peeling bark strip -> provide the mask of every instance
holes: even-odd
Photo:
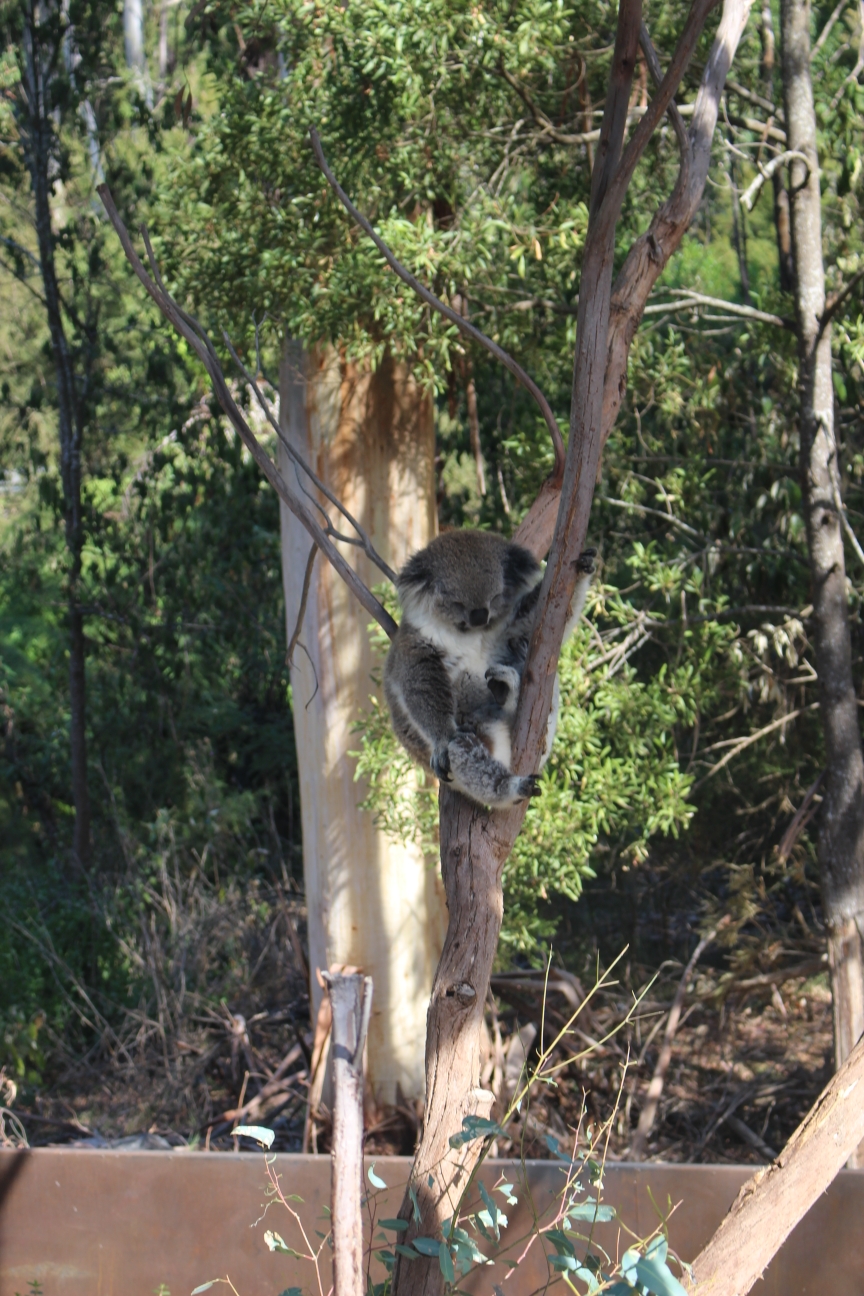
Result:
[[[808,0],[781,0],[782,72],[787,139],[793,158],[790,164],[792,247],[795,272],[799,365],[801,468],[814,612],[816,657],[827,768],[819,821],[818,852],[824,916],[827,926],[834,1009],[835,1066],[840,1068],[864,1030],[864,764],[853,677],[843,540],[839,510],[840,481],[834,422],[830,324],[826,312],[816,120],[810,69],[810,6]],[[863,1159],[859,1151],[851,1163],[860,1164]]]
[[[864,1042],[862,1038],[826,1088],[773,1165],[759,1170],[742,1188],[722,1224],[692,1265],[692,1286],[700,1296],[746,1296],[791,1231],[840,1171],[850,1152],[864,1137]]]

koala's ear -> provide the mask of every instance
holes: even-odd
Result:
[[[534,582],[541,569],[538,562],[528,550],[516,544],[508,544],[503,560],[503,576],[506,590],[512,591],[528,587]]]
[[[435,583],[435,575],[428,557],[425,551],[421,551],[411,557],[399,573],[397,579],[397,588],[402,589],[419,591],[431,589]]]

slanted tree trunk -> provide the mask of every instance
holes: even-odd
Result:
[[[853,675],[841,516],[839,467],[835,437],[830,324],[822,325],[826,305],[823,263],[817,129],[810,70],[810,6],[808,0],[781,0],[782,74],[788,147],[809,160],[790,163],[791,223],[798,325],[801,468],[811,574],[816,656],[826,759],[818,842],[824,920],[827,927],[834,1010],[835,1067],[839,1069],[864,1031],[864,963],[861,944],[864,931],[864,765]]]
[[[83,534],[81,499],[81,427],[72,354],[66,334],[57,279],[51,207],[51,168],[55,165],[58,148],[51,112],[51,83],[56,69],[60,31],[56,10],[38,6],[31,0],[23,8],[22,81],[24,96],[16,96],[15,109],[31,181],[40,264],[55,374],[61,473],[65,519],[65,537],[69,557],[66,588],[69,631],[70,748],[72,790],[75,813],[72,850],[80,863],[86,863],[90,850],[90,811],[87,774],[85,646],[83,616],[78,600]]]
[[[314,971],[337,964],[357,966],[375,981],[375,999],[368,1040],[368,1084],[375,1100],[393,1104],[398,1088],[408,1100],[424,1094],[423,1055],[429,994],[446,927],[443,891],[437,868],[416,849],[392,841],[359,806],[367,789],[354,779],[355,762],[349,753],[360,745],[353,727],[380,688],[371,677],[383,661],[372,649],[367,628],[371,618],[321,555],[314,564],[302,632],[291,670],[294,720],[299,770],[313,1014],[323,995]],[[381,555],[395,569],[436,534],[432,399],[421,393],[404,367],[386,359],[375,373],[342,362],[332,348],[307,354],[295,343],[285,345],[281,373],[281,421],[286,434],[319,476],[363,525]],[[282,504],[283,571],[289,640],[296,624],[310,547],[308,533]],[[338,546],[368,586],[384,579],[358,548]],[[286,481],[297,486],[294,470],[283,449],[281,467]]]

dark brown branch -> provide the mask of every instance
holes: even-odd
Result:
[[[681,165],[676,188],[685,188],[689,181],[690,157],[690,149],[686,128],[678,106],[672,99],[667,110],[678,141]],[[655,84],[659,87],[662,83],[663,77],[661,65],[644,20],[640,26],[640,45],[649,71]]]
[[[357,544],[390,581],[395,583],[396,574],[378,553],[368,534],[350,512],[310,467],[283,433],[255,379],[240,359],[227,333],[223,329],[223,337],[233,359],[254,393],[264,414],[277,436],[281,444],[297,467],[309,477],[316,487],[343,516],[353,528],[357,535],[357,540],[342,535],[334,530],[325,511],[312,499],[327,521],[326,533],[346,543]]]
[[[558,424],[543,393],[522,367],[505,351],[456,311],[438,298],[401,264],[367,219],[354,205],[339,184],[328,165],[316,129],[310,128],[310,138],[317,162],[332,189],[348,213],[371,239],[395,273],[430,306],[456,326],[463,334],[489,351],[530,393],[540,409],[549,430],[555,456],[554,477],[559,477],[563,469],[565,454],[563,441]]]
[[[164,287],[150,251],[154,277],[149,276],[132,244],[127,230],[118,213],[107,185],[99,185],[97,190],[130,264],[151,298],[169,322],[192,346],[209,374],[217,400],[265,476],[282,500],[298,519],[361,604],[392,639],[397,629],[396,623],[346,561],[304,503],[290,489],[276,466],[261,446],[232,397],[211,343],[204,330],[173,299]]]
[[[654,99],[650,102],[647,111],[634,131],[603,201],[602,219],[606,221],[616,218],[634,170],[658,123],[667,110],[686,70],[708,16],[719,0],[695,0],[688,15],[685,26],[666,73]]]

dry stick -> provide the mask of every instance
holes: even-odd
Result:
[[[277,467],[263,449],[234,401],[211,343],[204,330],[174,301],[161,284],[151,255],[154,279],[147,273],[131,242],[128,232],[118,213],[107,185],[101,185],[97,188],[109,218],[119,237],[128,261],[152,299],[169,322],[193,347],[209,375],[219,403],[267,479],[287,506],[295,515],[363,606],[392,638],[397,630],[396,623],[350,566],[306,506],[287,485]],[[142,231],[147,246],[146,231]]]
[[[503,364],[530,393],[540,409],[549,430],[555,456],[555,464],[552,476],[557,479],[563,471],[565,453],[561,432],[547,399],[534,381],[512,357],[459,313],[438,298],[401,264],[367,219],[350,200],[334,176],[326,160],[317,131],[311,127],[310,138],[317,162],[332,189],[349,214],[374,243],[394,272],[430,306],[459,328],[463,334],[481,345]]]
[[[701,955],[715,937],[720,927],[730,922],[728,915],[715,927],[700,939],[687,964],[678,985],[669,1013],[658,1058],[631,1146],[632,1160],[639,1161],[644,1159],[648,1138],[653,1126],[664,1085],[666,1073],[671,1060],[673,1043],[680,1019],[689,981]]]
[[[301,596],[295,627],[287,647],[285,660],[289,666],[293,666],[293,654],[301,633],[305,615],[315,558],[318,551],[318,545],[313,542],[307,560]]]
[[[772,1166],[760,1169],[741,1189],[725,1220],[692,1265],[692,1285],[701,1296],[746,1296],[793,1228],[830,1184],[864,1137],[864,1036],[820,1096]]]
[[[331,1158],[331,1216],[335,1296],[363,1296],[363,1238],[361,1203],[363,1184],[363,1054],[371,1010],[373,980],[360,974],[347,975],[323,973],[332,1009],[332,1045],[334,1092],[333,1136]]]
[[[821,704],[817,701],[805,707],[797,709],[785,715],[742,740],[725,740],[721,743],[716,744],[713,749],[731,743],[735,743],[731,750],[719,761],[691,788],[691,793],[695,791],[702,786],[742,751],[760,739],[806,712],[819,708]]]

